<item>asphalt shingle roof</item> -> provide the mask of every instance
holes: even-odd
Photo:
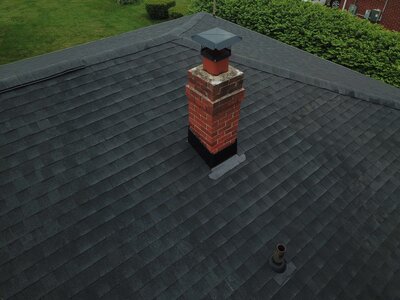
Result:
[[[0,297],[7,299],[148,299],[156,297],[164,299],[232,298],[317,299],[399,299],[400,257],[400,131],[399,90],[312,56],[314,70],[306,69],[302,75],[292,62],[305,53],[209,15],[201,13],[126,34],[9,65],[0,68],[0,131]],[[243,36],[244,40],[233,48],[232,64],[245,73],[246,98],[242,105],[238,137],[239,151],[246,154],[246,161],[217,180],[208,178],[210,170],[187,142],[187,100],[184,92],[187,70],[201,63],[198,48],[186,37],[216,26]],[[277,241],[286,243],[292,271],[283,279],[269,268],[268,260]],[[241,56],[252,41],[256,46],[275,42],[288,57],[269,65],[269,48],[260,48]],[[356,77],[345,90],[339,82],[325,83],[336,73]],[[322,65],[329,65],[329,74],[321,72],[325,79],[315,76]]]

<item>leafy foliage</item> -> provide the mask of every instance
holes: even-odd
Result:
[[[169,9],[169,17],[172,19],[176,19],[184,16],[185,14],[185,10],[179,7],[173,7]]]
[[[122,5],[129,4],[136,4],[140,3],[141,0],[117,0],[117,3]]]
[[[176,5],[176,2],[173,0],[146,0],[145,6],[148,14],[151,19],[165,19],[169,17],[168,10],[170,8]]]
[[[220,17],[309,52],[323,58],[345,66],[376,79],[382,80],[400,88],[400,33],[385,30],[381,25],[373,24],[366,20],[357,18],[346,12],[298,0],[217,0],[217,15]],[[191,12],[205,11],[212,12],[212,0],[192,0]]]

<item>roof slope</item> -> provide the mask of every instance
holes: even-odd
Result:
[[[165,23],[166,33],[159,25],[131,33],[132,40],[151,35],[153,39],[128,46],[129,34],[50,54],[48,66],[43,67],[44,56],[3,67],[3,91],[0,95],[0,296],[9,299],[65,298],[88,299],[96,298],[123,299],[227,297],[241,299],[256,298],[337,299],[398,299],[400,295],[397,285],[400,274],[400,213],[398,197],[400,193],[400,114],[394,99],[383,99],[385,106],[337,93],[338,85],[322,88],[323,81],[303,82],[313,78],[273,67],[238,55],[233,57],[233,64],[245,73],[246,97],[242,107],[239,129],[239,148],[246,154],[247,160],[217,181],[209,179],[209,169],[187,142],[187,110],[184,90],[187,70],[201,62],[198,53],[183,36],[207,23],[210,29],[215,25],[211,20],[230,28],[231,24],[202,13],[176,21]],[[270,271],[267,263],[273,246],[279,241],[286,243],[293,272],[284,279]],[[97,44],[102,53],[91,55]],[[370,101],[381,101],[368,94]],[[256,41],[264,43],[258,34]]]

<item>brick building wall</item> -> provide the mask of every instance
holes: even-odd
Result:
[[[381,19],[380,23],[387,28],[393,30],[400,31],[400,0],[388,0],[386,8],[382,15],[382,19]],[[351,4],[357,4],[357,16],[363,17],[366,10],[371,9],[378,9],[383,10],[386,0],[348,0],[346,6],[347,11]],[[345,0],[341,0],[340,7],[341,8],[343,7]]]

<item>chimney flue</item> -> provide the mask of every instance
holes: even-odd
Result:
[[[241,101],[244,99],[243,78],[243,73],[235,68],[229,65],[229,58],[231,54],[230,47],[242,38],[218,28],[215,28],[196,35],[191,38],[202,45],[201,52],[203,59],[203,64],[188,71],[188,83],[186,86],[186,94],[188,98],[189,114],[189,125],[188,140],[211,168],[215,166],[237,153],[237,133]]]
[[[192,36],[192,39],[202,45],[201,54],[203,57],[203,69],[210,74],[216,76],[223,73],[228,72],[229,60],[231,53],[230,49],[232,45],[241,40],[241,37],[235,35],[219,28],[213,28],[213,29],[200,33],[196,35]]]

